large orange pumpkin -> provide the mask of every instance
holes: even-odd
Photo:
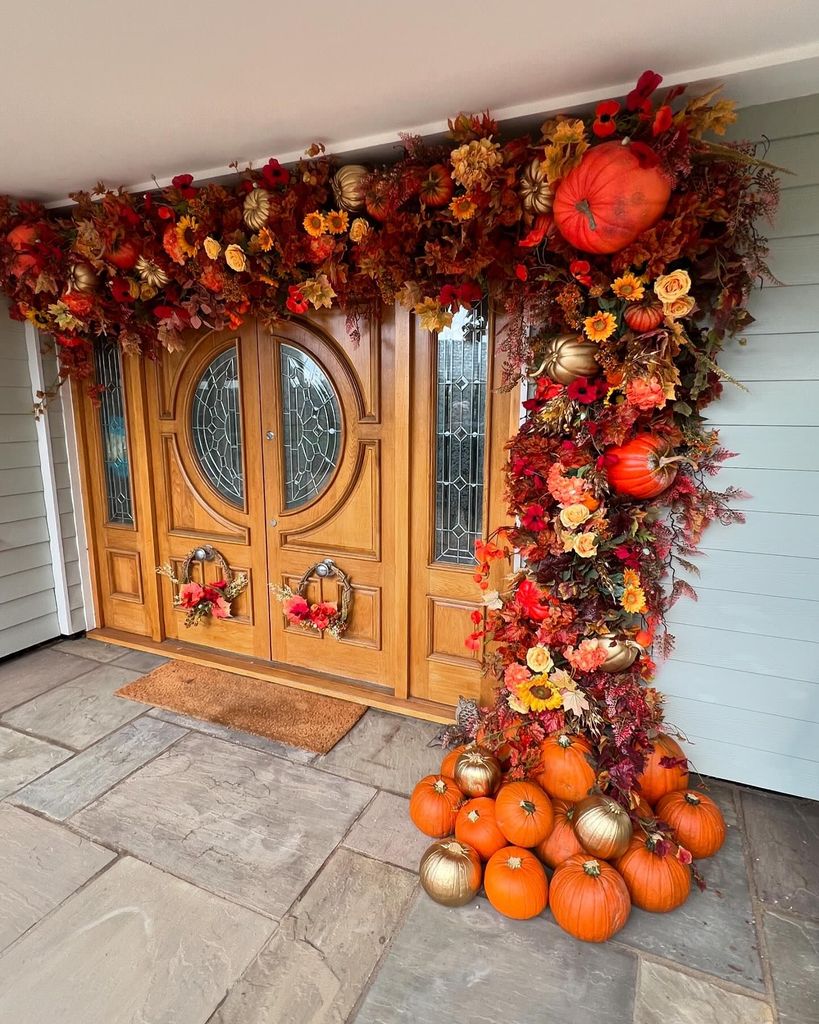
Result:
[[[495,801],[490,797],[479,797],[467,801],[458,812],[455,824],[455,836],[461,842],[474,848],[483,860],[487,860],[499,850],[509,844],[498,827],[495,817]]]
[[[578,166],[568,173],[557,188],[553,205],[554,221],[559,231],[570,244],[581,251],[596,253],[614,253],[624,248],[659,220],[666,208],[671,194],[671,183],[656,164],[656,159],[647,147],[610,142],[592,148],[586,152]]]
[[[575,854],[587,854],[575,833],[572,821],[574,812],[573,805],[563,800],[553,800],[554,826],[548,837],[536,846],[535,851],[540,859],[549,867],[553,869]]]
[[[617,870],[607,863],[582,854],[576,854],[567,859],[558,867],[553,876],[550,891],[550,905],[556,921],[563,929],[576,938],[590,942],[605,942],[625,925],[631,911],[631,902],[626,884]]]
[[[673,459],[670,446],[663,440],[648,432],[637,435],[622,445],[609,448],[605,453],[607,457],[616,457],[616,462],[605,467],[609,485],[615,493],[640,499],[648,499],[658,496],[672,484],[677,474],[677,464],[668,460]]]
[[[726,835],[726,828],[723,816],[717,804],[709,797],[702,793],[687,789],[670,792],[661,798],[657,805],[657,816],[671,826],[679,844],[689,850],[694,858],[707,858],[716,853],[724,843]]]
[[[487,863],[484,876],[484,885],[487,897],[494,908],[504,915],[514,919],[525,920],[536,916],[544,910],[548,901],[548,883],[544,868],[531,850],[509,845],[495,853]]]
[[[678,743],[671,737],[665,734],[659,734],[653,741],[653,749],[648,756],[644,770],[637,778],[642,796],[652,805],[656,806],[660,798],[667,793],[688,788],[689,777],[687,769],[680,767],[665,767],[659,763],[664,758],[685,758],[684,752]]]
[[[634,836],[625,854],[615,861],[615,866],[623,877],[634,905],[644,910],[661,913],[672,911],[683,904],[689,895],[691,883],[691,869],[676,858],[674,847],[667,853],[658,852],[656,838],[643,833]]]
[[[440,768],[440,774],[454,779],[454,772],[455,764],[459,756],[467,749],[467,745],[459,745],[447,753],[443,759]]]
[[[410,800],[410,817],[417,828],[427,835],[436,838],[444,837],[453,833],[457,811],[462,803],[462,795],[453,778],[439,775],[429,775],[421,780],[415,787]]]
[[[591,746],[583,737],[566,734],[560,734],[546,739],[542,744],[540,750],[540,765],[535,777],[539,785],[552,797],[572,803],[584,798],[596,781],[596,771],[591,762]]]
[[[531,782],[511,782],[501,787],[497,794],[495,804],[495,815],[497,824],[500,830],[510,843],[524,847],[535,847],[549,836],[554,824],[554,813],[550,799],[539,786]]]

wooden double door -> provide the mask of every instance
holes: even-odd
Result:
[[[480,597],[474,579],[473,541],[500,519],[501,463],[513,416],[511,397],[496,390],[491,316],[483,309],[457,315],[452,328],[438,336],[419,330],[401,310],[361,325],[361,344],[350,346],[341,315],[328,313],[286,322],[270,336],[252,319],[236,330],[192,335],[185,348],[149,366],[111,351],[97,356],[98,375],[120,373],[119,388],[103,380],[103,408],[84,410],[99,616],[104,632],[150,637],[153,643],[234,657],[235,667],[269,665],[272,674],[329,692],[373,693],[373,703],[416,702],[420,706],[453,705],[459,696],[477,696],[481,688],[480,659],[463,644]],[[170,564],[179,576],[191,551],[209,546],[223,556],[231,571],[248,575],[248,589],[234,601],[231,618],[187,628],[170,580],[153,574],[154,565]],[[296,587],[309,569],[329,559],[351,579],[353,595],[348,626],[341,641],[288,623],[270,584]],[[341,601],[340,578],[312,573],[305,584],[308,601]],[[224,575],[218,558],[191,562],[191,578],[204,583]],[[117,512],[129,504],[130,518]]]

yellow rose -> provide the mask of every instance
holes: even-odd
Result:
[[[247,266],[247,260],[244,252],[240,246],[236,244],[230,244],[225,250],[225,259],[228,266],[234,271],[239,272],[246,270]]]
[[[577,503],[569,505],[562,509],[559,515],[560,521],[565,528],[569,530],[574,530],[585,522],[590,517],[590,510],[583,504]]]
[[[534,672],[539,674],[548,673],[554,667],[554,663],[548,647],[542,645],[538,645],[531,648],[527,651],[526,660],[527,666]]]
[[[688,272],[680,269],[656,279],[654,286],[655,293],[661,302],[666,303],[688,294],[692,283]]]
[[[573,543],[573,548],[576,554],[584,558],[589,558],[594,556],[597,552],[598,537],[596,533],[591,532],[575,535]]]
[[[663,303],[663,310],[665,317],[675,320],[689,315],[696,304],[694,298],[688,295],[683,295],[671,301]]]
[[[349,231],[350,238],[355,243],[360,243],[370,230],[370,225],[364,218],[358,217],[353,221]]]
[[[208,236],[204,241],[204,249],[209,259],[214,260],[217,258],[221,251],[221,246],[219,242],[210,236]]]

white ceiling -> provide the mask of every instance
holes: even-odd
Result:
[[[109,184],[136,186],[186,170],[203,177],[222,174],[233,160],[293,159],[314,139],[336,152],[355,151],[392,140],[399,130],[438,131],[451,113],[489,108],[507,118],[545,112],[624,92],[646,66],[665,74],[667,82],[728,79],[733,94],[746,104],[819,91],[819,11],[816,0],[654,0],[491,0],[345,0],[282,3],[275,0],[74,0],[6,2],[0,11],[0,191],[55,201],[102,178]]]

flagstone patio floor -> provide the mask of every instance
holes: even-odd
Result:
[[[819,804],[709,781],[730,825],[726,847],[702,868],[710,887],[671,916],[635,912],[616,939],[602,946],[580,944],[561,931],[548,916],[521,923],[499,917],[482,897],[458,911],[437,906],[420,891],[415,870],[427,842],[408,821],[407,797],[418,777],[437,768],[442,751],[430,745],[436,726],[371,710],[329,754],[322,756],[117,698],[114,690],[159,664],[162,659],[80,638],[0,662],[0,1023],[12,1024],[466,1024],[819,1024]]]

